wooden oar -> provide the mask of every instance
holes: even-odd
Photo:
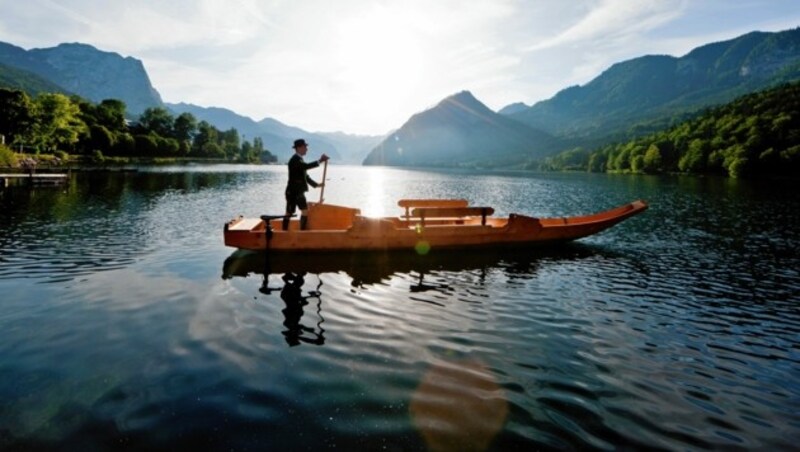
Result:
[[[323,198],[325,187],[325,183],[328,164],[328,160],[325,160],[324,165],[323,173],[322,184],[319,203],[322,204],[324,200],[324,196]]]

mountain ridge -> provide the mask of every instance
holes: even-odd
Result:
[[[634,122],[672,115],[677,115],[730,101],[741,95],[800,78],[800,28],[779,32],[751,32],[730,40],[706,44],[695,48],[682,57],[663,55],[646,55],[614,64],[585,85],[565,88],[549,99],[538,102],[525,110],[512,112],[509,117],[559,136],[570,135],[574,138],[595,138],[624,131]]]
[[[191,114],[199,120],[204,120],[223,130],[234,128],[247,139],[261,137],[265,147],[278,157],[280,161],[286,161],[293,153],[292,146],[294,139],[303,138],[309,142],[311,153],[315,155],[325,153],[329,155],[335,163],[360,163],[360,144],[362,140],[371,141],[377,141],[377,137],[366,137],[344,134],[334,139],[329,138],[326,133],[314,132],[309,132],[297,127],[287,125],[273,118],[264,118],[258,121],[223,107],[203,107],[187,103],[165,103],[166,107],[174,113],[178,114],[186,112]]]
[[[112,98],[124,101],[130,114],[135,115],[141,114],[145,109],[164,105],[160,95],[152,85],[141,60],[131,57],[124,57],[117,53],[100,50],[88,44],[76,43],[62,43],[55,47],[26,50],[8,43],[0,42],[0,63],[35,74],[69,91],[94,102]]]
[[[363,164],[466,166],[516,166],[568,149],[594,147],[668,126],[701,110],[774,85],[800,79],[800,28],[777,32],[751,32],[733,39],[698,46],[683,56],[647,55],[613,64],[585,85],[567,87],[552,97],[529,106],[521,103],[510,104],[495,114],[468,91],[455,93],[428,109],[411,116],[402,126],[384,137],[308,132],[268,117],[257,121],[221,107],[200,107],[189,104],[165,104],[151,84],[142,61],[99,50],[89,44],[65,43],[52,48],[28,50],[0,41],[0,64],[10,68],[3,71],[0,65],[0,82],[12,87],[21,80],[35,80],[41,87],[44,82],[97,102],[109,97],[124,101],[133,115],[146,108],[166,106],[178,112],[188,111],[221,129],[235,128],[246,137],[261,137],[266,147],[283,158],[291,155],[291,141],[300,137],[308,139],[314,151],[324,152],[345,163],[356,162],[364,153]]]
[[[414,166],[493,166],[522,158],[540,158],[546,155],[544,148],[554,140],[551,136],[496,113],[479,101],[468,91],[461,91],[442,100],[436,106],[412,116],[406,123],[376,146],[365,158],[363,165]]]

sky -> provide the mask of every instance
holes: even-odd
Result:
[[[162,100],[226,108],[259,121],[267,116],[311,132],[328,131],[380,135],[401,126],[410,116],[433,106],[446,97],[467,89],[494,111],[516,101],[531,104],[551,97],[564,88],[589,82],[614,63],[649,54],[681,56],[703,44],[731,39],[751,31],[780,31],[800,26],[799,0],[285,0],[0,0],[0,40],[28,49],[52,47],[65,42],[78,42],[141,60]]]

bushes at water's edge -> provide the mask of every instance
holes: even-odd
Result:
[[[582,170],[596,172],[622,172],[645,173],[676,172],[695,174],[717,173],[734,177],[768,175],[800,176],[800,82],[741,97],[729,104],[709,111],[692,120],[681,123],[670,129],[626,142],[613,144],[591,151],[573,149],[547,159],[541,167],[547,170]]]
[[[164,108],[152,108],[145,111],[136,123],[129,124],[125,119],[126,107],[120,100],[108,99],[96,105],[76,96],[68,97],[62,94],[43,93],[32,99],[25,92],[0,89],[0,133],[14,150],[35,154],[51,154],[60,151],[97,160],[102,156],[121,157],[217,159],[225,161],[248,162],[273,162],[277,160],[275,156],[263,147],[263,142],[257,137],[251,142],[241,140],[236,129],[221,131],[205,121],[197,122],[193,115],[185,112],[176,118]]]
[[[17,166],[17,158],[14,152],[9,149],[9,148],[5,146],[0,144],[0,168],[7,167],[13,167]]]

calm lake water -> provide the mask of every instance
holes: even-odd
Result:
[[[557,249],[410,255],[334,256],[266,262],[263,255],[237,252],[222,245],[222,223],[235,216],[282,213],[286,172],[284,167],[215,166],[144,169],[137,173],[77,173],[66,188],[13,187],[0,192],[0,448],[120,449],[289,450],[327,448],[375,450],[562,449],[794,449],[800,440],[800,188],[797,182],[754,182],[707,178],[402,170],[329,166],[325,202],[360,207],[365,214],[399,214],[398,198],[464,197],[477,205],[495,206],[497,216],[515,212],[547,217],[591,213],[642,197],[652,208],[606,232]]]

